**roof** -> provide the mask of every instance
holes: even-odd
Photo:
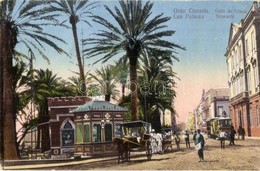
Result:
[[[73,113],[89,111],[128,111],[127,108],[116,105],[113,104],[106,101],[99,101],[96,100],[89,102],[81,106],[80,106],[74,110],[70,112]]]
[[[215,117],[213,118],[207,119],[207,121],[220,120],[231,120],[231,118],[229,117]]]
[[[139,120],[140,121],[136,121],[126,122],[119,125],[130,128],[136,127],[140,127],[145,125],[149,125],[150,123]]]

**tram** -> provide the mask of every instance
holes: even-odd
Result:
[[[213,139],[217,138],[220,132],[220,128],[221,129],[226,132],[228,136],[229,136],[231,125],[231,118],[229,117],[215,117],[217,118],[212,118],[207,121],[207,129],[208,137],[211,138],[215,138]]]

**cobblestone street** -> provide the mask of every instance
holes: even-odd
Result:
[[[144,154],[142,155],[135,156],[136,154],[132,155],[131,162],[117,165],[117,157],[110,157],[93,159],[89,159],[83,160],[76,162],[66,162],[62,167],[62,164],[58,165],[48,165],[48,164],[40,166],[35,165],[35,167],[25,168],[17,166],[17,168],[13,167],[8,167],[4,169],[28,169],[61,170],[260,170],[260,139],[235,140],[236,146],[229,146],[229,142],[226,142],[226,148],[221,150],[220,146],[220,142],[216,140],[210,139],[206,139],[206,146],[204,151],[205,161],[203,162],[198,162],[199,160],[197,153],[194,149],[193,143],[191,143],[191,149],[186,149],[185,144],[181,144],[181,150],[176,152],[176,146],[173,151],[169,151],[163,154],[154,154],[151,161],[148,161]]]

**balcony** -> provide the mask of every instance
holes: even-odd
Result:
[[[248,96],[248,92],[243,92],[239,94],[230,99],[230,101],[232,104],[236,104],[246,100],[247,98],[248,100],[249,94]]]

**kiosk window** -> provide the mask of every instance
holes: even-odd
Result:
[[[112,141],[112,125],[110,124],[106,124],[105,127],[105,141]]]
[[[84,124],[84,142],[90,142],[90,125],[88,124]]]
[[[101,125],[99,124],[94,124],[93,127],[93,142],[101,142]]]
[[[70,122],[67,122],[64,126],[62,130],[62,146],[73,146],[74,144],[74,130]]]

